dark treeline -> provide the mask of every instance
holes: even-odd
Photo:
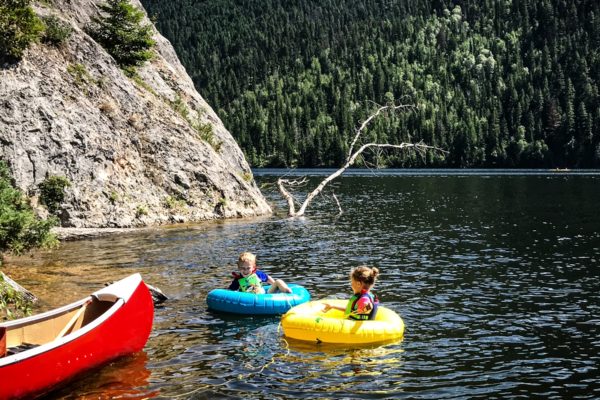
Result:
[[[596,0],[354,0],[234,0],[176,1],[142,0],[149,13],[156,16],[158,29],[172,42],[197,87],[218,112],[254,166],[338,166],[343,159],[356,126],[378,105],[397,100],[417,105],[413,111],[380,119],[367,131],[371,139],[391,143],[422,141],[451,151],[444,160],[432,153],[423,158],[410,152],[373,154],[366,160],[387,166],[519,167],[600,167],[600,2]]]

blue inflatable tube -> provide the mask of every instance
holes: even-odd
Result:
[[[208,308],[212,310],[237,314],[256,315],[263,315],[284,314],[291,308],[295,306],[306,302],[310,300],[310,294],[303,286],[296,284],[288,284],[293,293],[283,293],[279,292],[270,294],[256,294],[224,289],[214,289],[208,293],[207,299]],[[265,286],[265,291],[268,291],[269,286]]]

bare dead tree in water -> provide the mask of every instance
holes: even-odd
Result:
[[[412,108],[414,106],[402,104],[403,105],[388,105],[380,107],[363,122],[357,130],[349,149],[347,158],[343,166],[332,174],[325,178],[313,191],[308,194],[297,212],[294,198],[287,188],[303,186],[307,182],[306,178],[292,180],[285,178],[279,178],[277,184],[279,191],[286,200],[288,204],[288,216],[293,217],[303,216],[307,208],[313,199],[322,192],[326,185],[342,174],[346,169],[353,165],[358,157],[367,149],[373,148],[378,149],[412,149],[421,152],[432,150],[447,153],[447,151],[441,149],[433,146],[426,145],[421,142],[417,143],[401,143],[396,145],[387,143],[376,143],[374,142],[363,144],[357,149],[355,149],[363,132],[370,122],[385,112],[394,111],[400,111]],[[342,210],[339,202],[334,193],[334,198],[337,204],[341,214]]]

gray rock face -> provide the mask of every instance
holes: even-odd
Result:
[[[36,10],[39,15],[55,15],[75,29],[67,41],[59,48],[38,44],[31,47],[20,63],[0,66],[0,157],[8,163],[18,187],[32,197],[34,205],[39,194],[38,186],[47,176],[62,175],[71,182],[59,214],[63,227],[128,227],[266,214],[272,211],[255,184],[243,154],[216,114],[195,89],[169,42],[156,31],[156,57],[138,69],[138,78],[129,79],[106,52],[82,30],[92,16],[97,13],[96,3],[86,0],[57,0]]]

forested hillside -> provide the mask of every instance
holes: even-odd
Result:
[[[354,0],[204,0],[142,0],[149,13],[156,16],[158,29],[173,43],[196,86],[218,112],[254,166],[339,166],[356,127],[377,105],[397,100],[417,105],[413,111],[378,120],[369,131],[370,136],[384,142],[420,141],[447,149],[451,152],[444,160],[430,153],[425,159],[410,152],[373,154],[369,160],[388,166],[519,167],[600,167],[600,2],[596,0]]]

